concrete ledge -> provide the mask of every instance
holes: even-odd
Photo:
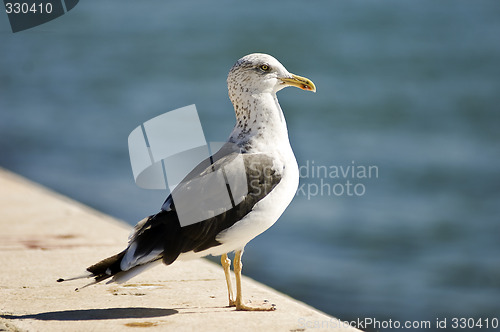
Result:
[[[257,301],[266,299],[278,306],[275,312],[239,312],[227,307],[227,298],[224,275],[221,267],[204,259],[153,268],[123,285],[97,285],[75,292],[75,288],[86,284],[84,280],[56,284],[56,278],[78,275],[89,265],[124,248],[131,227],[110,217],[28,181],[0,168],[0,267],[0,331],[121,331],[141,327],[149,330],[198,331],[284,331],[327,330],[358,331],[344,326],[337,328],[338,320],[248,278],[243,279],[244,299]]]

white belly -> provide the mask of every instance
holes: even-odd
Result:
[[[257,236],[265,231],[275,223],[289,204],[295,195],[299,181],[299,173],[297,164],[292,154],[293,159],[291,158],[285,163],[286,167],[281,180],[271,192],[257,203],[249,214],[229,228],[218,235],[215,239],[222,244],[200,252],[190,252],[184,253],[179,256],[180,261],[202,257],[209,255],[217,256],[237,250],[242,250],[247,243]]]

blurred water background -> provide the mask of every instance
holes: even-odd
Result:
[[[302,189],[276,225],[247,245],[243,273],[343,320],[367,317],[398,320],[418,319],[434,321],[439,317],[491,318],[500,316],[500,109],[500,1],[403,1],[254,1],[250,2],[212,1],[149,1],[143,2],[81,1],[71,12],[49,23],[13,35],[4,12],[0,13],[0,165],[132,224],[159,209],[166,192],[142,190],[133,183],[126,138],[140,124],[164,112],[195,103],[208,141],[225,141],[234,124],[234,113],[227,97],[226,74],[234,62],[243,55],[254,52],[272,53],[289,71],[312,79],[318,87],[316,95],[288,87],[278,95],[288,123],[290,138],[300,166],[320,165],[329,167],[376,166],[378,178],[314,176],[303,167]],[[358,195],[314,193],[325,183],[336,188],[338,194],[347,181],[358,185]]]

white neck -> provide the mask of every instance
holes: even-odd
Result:
[[[231,100],[234,106],[236,115],[236,124],[230,136],[229,140],[237,144],[241,147],[251,145],[253,150],[262,151],[279,148],[276,144],[280,142],[285,142],[289,145],[287,126],[282,111],[275,93],[248,94],[239,94],[234,100]],[[268,144],[273,141],[274,144]]]

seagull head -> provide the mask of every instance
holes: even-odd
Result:
[[[288,72],[286,68],[276,59],[270,55],[259,53],[255,53],[244,56],[234,64],[229,73],[227,80],[229,93],[230,97],[244,93],[256,94],[263,93],[275,93],[287,86],[294,86],[301,89],[315,92],[316,88],[313,82],[306,78]]]

